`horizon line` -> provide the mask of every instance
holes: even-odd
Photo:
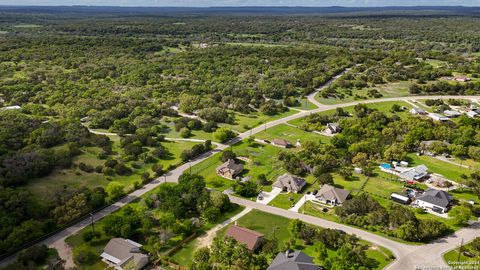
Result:
[[[0,4],[0,7],[99,7],[122,8],[408,8],[406,7],[415,8],[436,8],[463,7],[467,8],[472,7],[480,7],[480,5],[476,6],[460,5],[398,5],[376,6],[350,6],[332,5],[328,6],[306,5],[284,5],[280,6],[274,5],[269,5],[233,6],[229,5],[213,6],[173,6],[165,5],[154,6],[122,5],[39,5],[25,4],[27,5],[19,4],[12,5],[4,4]]]

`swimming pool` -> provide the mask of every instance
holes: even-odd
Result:
[[[380,165],[383,169],[391,170],[390,169],[392,168],[390,164],[386,163],[384,163]]]

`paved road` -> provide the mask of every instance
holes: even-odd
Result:
[[[256,209],[291,219],[299,219],[308,223],[326,228],[337,229],[343,230],[347,233],[356,235],[362,239],[377,245],[382,246],[392,251],[397,259],[386,268],[390,270],[404,270],[415,269],[419,266],[442,267],[447,266],[443,260],[442,254],[454,248],[459,245],[462,238],[467,242],[479,236],[480,223],[476,223],[453,234],[446,237],[425,245],[410,245],[397,242],[363,230],[315,217],[275,207],[270,206],[229,195],[231,201],[235,203],[252,209]]]
[[[458,98],[461,96],[417,96],[413,97],[385,98],[371,100],[357,101],[347,103],[332,105],[324,105],[317,102],[311,102],[317,104],[318,108],[310,111],[302,111],[296,114],[272,121],[240,134],[232,140],[224,144],[218,144],[217,148],[210,151],[189,162],[178,167],[141,188],[131,193],[126,197],[112,205],[93,215],[93,220],[97,221],[110,214],[157,187],[164,182],[177,182],[179,177],[183,172],[188,171],[191,167],[203,161],[234,144],[267,129],[287,122],[296,119],[304,117],[310,114],[333,109],[340,107],[346,107],[353,106],[360,103],[373,103],[391,101],[407,100],[426,99],[441,99]],[[74,234],[90,224],[90,218],[85,219],[52,236],[41,242],[51,247],[58,248],[60,257],[71,262],[71,256],[70,251],[66,246],[64,241],[69,236]],[[399,248],[398,244],[387,244],[396,242],[368,233],[374,241],[370,241],[383,246],[393,251],[399,259],[395,265],[400,265],[404,264],[412,267],[418,262],[414,260],[417,253],[406,256],[405,251]],[[449,242],[445,246],[440,243],[431,246],[429,250],[439,250],[444,247],[449,246],[450,250],[458,243]],[[336,226],[343,229],[350,228],[349,230],[354,230],[357,235],[361,235],[367,233],[358,229],[351,228],[341,224],[332,223],[331,226]],[[0,262],[0,267],[4,266],[14,260],[17,255],[13,255],[5,259]],[[463,234],[470,237],[473,232],[469,229],[463,229],[454,235]],[[440,265],[444,265],[443,260],[439,259],[439,253],[432,257],[425,257],[422,259],[435,258],[436,263]],[[469,99],[478,99],[480,96],[462,96],[462,98]],[[326,83],[330,85],[334,80],[339,78],[343,73]],[[107,132],[94,132],[98,134],[115,135]],[[282,211],[275,208],[269,206],[268,210],[275,211]],[[301,217],[311,221],[313,217],[305,216]],[[295,214],[291,210],[286,213]],[[414,247],[409,247],[410,250],[414,250]],[[390,268],[393,269],[403,269],[401,268]],[[402,268],[405,269],[414,269],[412,268]],[[408,260],[412,260],[411,264]],[[479,235],[477,231],[476,235]]]

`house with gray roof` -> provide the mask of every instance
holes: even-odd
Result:
[[[321,188],[316,195],[316,199],[321,202],[332,205],[334,206],[339,205],[346,201],[347,198],[350,193],[350,191],[334,187],[334,186],[326,184],[324,184]]]
[[[128,239],[118,238],[112,238],[105,247],[103,253],[100,255],[105,263],[117,270],[138,270],[144,267],[148,262],[148,256],[139,249],[143,246],[142,245],[133,241]]]
[[[428,168],[424,165],[423,164],[412,168],[409,168],[405,170],[400,170],[399,175],[399,177],[406,181],[417,181],[423,178],[428,175]]]
[[[240,174],[241,174],[244,168],[242,164],[238,163],[233,159],[229,159],[224,163],[216,168],[216,171],[219,176],[232,180],[233,179]]]
[[[426,209],[430,209],[436,212],[443,213],[447,212],[450,205],[453,199],[453,197],[446,191],[429,188],[422,194],[416,197],[415,204],[419,207]]]
[[[276,187],[281,189],[284,191],[298,193],[306,184],[306,180],[300,177],[288,174],[283,174],[277,178],[277,181],[271,186]]]
[[[266,270],[318,270],[323,269],[313,263],[313,258],[307,255],[301,251],[297,251],[292,251],[280,252],[274,259],[270,265]]]

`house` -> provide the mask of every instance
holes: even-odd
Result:
[[[449,118],[444,116],[440,114],[435,113],[431,113],[430,115],[429,113],[430,118],[431,118],[436,121],[448,121],[449,119]]]
[[[393,201],[406,205],[408,205],[410,202],[410,198],[406,196],[401,195],[396,193],[392,193],[390,197]]]
[[[453,110],[446,110],[442,113],[444,113],[446,117],[453,118],[458,117],[462,114],[460,112]]]
[[[466,82],[471,81],[471,78],[464,76],[456,76],[452,79],[455,81],[460,82]]]
[[[321,188],[316,195],[316,199],[320,201],[321,202],[332,205],[339,205],[346,201],[347,198],[350,193],[350,191],[334,187],[334,186],[326,184],[324,184]]]
[[[233,238],[240,243],[245,244],[246,246],[250,251],[254,251],[258,248],[263,244],[264,238],[263,234],[257,232],[243,227],[237,226],[237,224],[236,224],[229,227],[225,235],[227,237],[231,237]]]
[[[428,168],[424,165],[423,164],[412,168],[406,168],[406,170],[403,170],[399,172],[399,177],[407,181],[417,181],[423,178],[428,175]]]
[[[466,111],[466,115],[470,118],[473,118],[478,117],[478,113],[472,110],[467,112]]]
[[[420,108],[413,107],[415,108],[410,109],[410,113],[414,115],[426,115],[427,113],[424,109]]]
[[[16,110],[21,109],[21,107],[17,105],[13,105],[15,106],[10,106],[4,107],[0,109],[0,110],[4,111],[2,110]]]
[[[142,245],[133,241],[128,239],[118,238],[112,238],[105,247],[103,253],[99,256],[101,256],[103,261],[112,267],[117,270],[129,269],[136,270],[143,268],[148,262],[148,257],[146,254],[142,253],[140,249]]]
[[[341,130],[341,129],[338,123],[327,123],[327,132],[331,134],[335,134],[340,132]]]
[[[453,199],[453,197],[446,191],[429,188],[422,194],[416,197],[415,204],[420,207],[426,209],[430,209],[436,212],[443,213],[447,212],[450,205]]]
[[[217,174],[222,177],[229,179],[233,179],[237,176],[242,172],[244,168],[242,164],[238,163],[233,159],[229,159],[224,163],[216,168]]]
[[[274,139],[272,143],[274,145],[279,147],[288,148],[293,146],[289,141],[282,139]]]
[[[297,193],[301,191],[302,188],[306,185],[306,181],[303,178],[288,174],[283,174],[277,178],[276,182],[274,182],[272,186],[275,187],[282,189],[284,191]]]
[[[277,255],[267,269],[268,270],[320,270],[321,268],[313,263],[313,258],[307,255],[301,251],[293,251],[287,250],[289,251],[277,253]]]

